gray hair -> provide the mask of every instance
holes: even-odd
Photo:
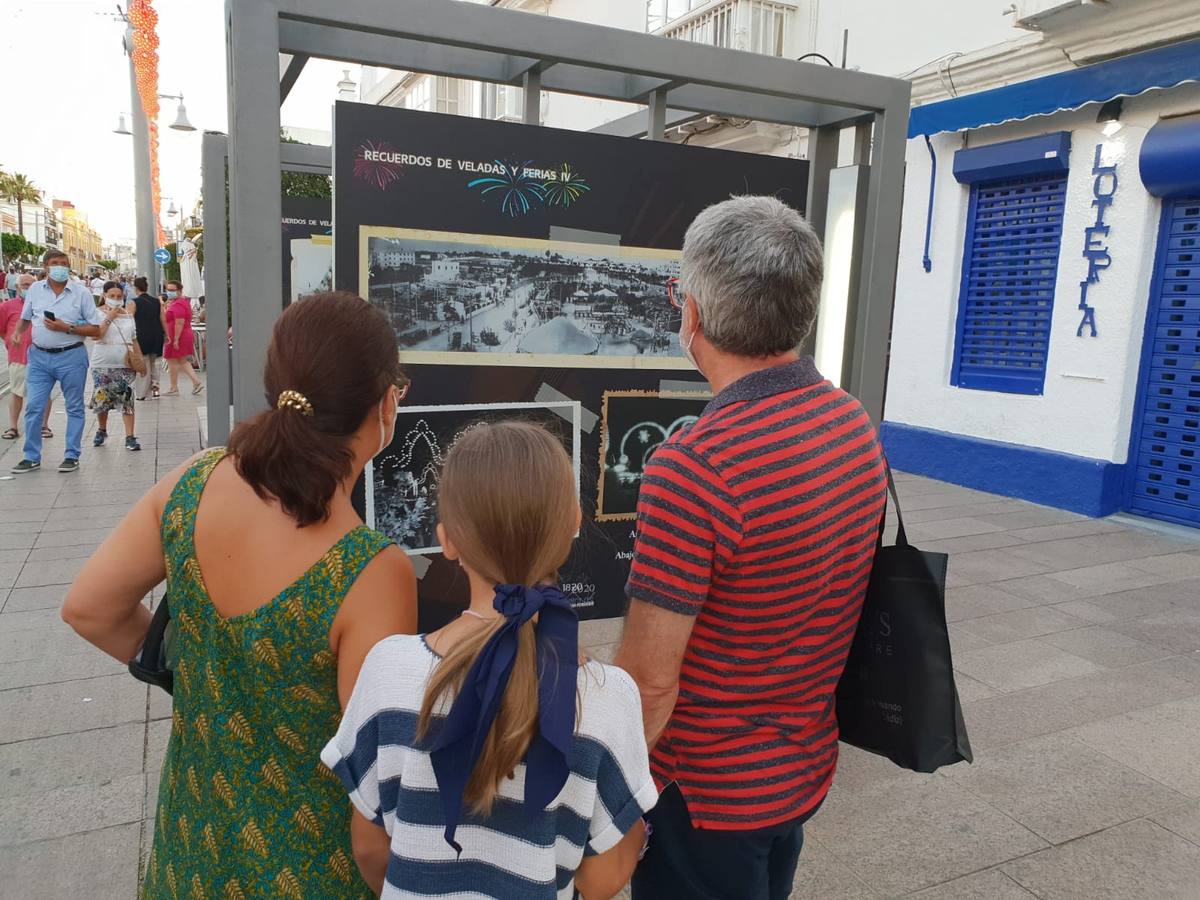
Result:
[[[683,290],[696,300],[705,337],[717,349],[742,356],[765,357],[796,349],[808,334],[816,318],[823,275],[823,248],[813,228],[800,213],[772,196],[740,196],[708,207],[692,222],[685,237],[680,279]]]

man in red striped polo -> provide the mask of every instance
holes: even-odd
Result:
[[[785,900],[791,892],[806,822],[829,792],[838,755],[834,694],[859,619],[885,500],[885,467],[873,425],[858,401],[822,378],[811,359],[796,353],[817,317],[823,266],[819,238],[800,214],[772,197],[738,197],[708,208],[691,224],[685,240],[681,276],[671,295],[683,312],[680,339],[685,352],[710,383],[715,397],[699,420],[659,448],[644,470],[639,499],[636,546],[628,590],[631,602],[617,663],[639,684],[653,771],[663,796],[649,818],[654,828],[650,849],[633,880],[633,899],[706,898]]]

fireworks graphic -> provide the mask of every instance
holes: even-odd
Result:
[[[403,165],[396,163],[375,161],[366,159],[367,152],[395,153],[395,149],[386,142],[367,141],[359,148],[359,152],[354,164],[353,176],[363,180],[380,190],[385,190],[403,175]]]
[[[495,163],[501,170],[501,174],[473,180],[467,186],[471,188],[480,188],[483,196],[500,191],[500,211],[512,217],[528,214],[537,204],[544,203],[546,199],[546,189],[542,182],[535,180],[529,176],[527,168],[532,161],[528,160],[521,164],[502,162],[496,159]]]
[[[545,202],[550,206],[557,206],[568,207],[581,198],[585,193],[590,192],[591,188],[587,181],[571,168],[569,164],[563,163],[558,172],[558,179],[544,182]]]

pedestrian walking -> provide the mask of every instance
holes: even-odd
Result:
[[[558,570],[566,562],[580,524],[576,475],[559,439],[533,424],[511,422],[471,427],[449,450],[439,482],[439,538],[446,558],[459,564],[470,586],[470,606],[461,617],[430,635],[389,637],[372,650],[362,668],[338,732],[322,752],[322,760],[342,779],[355,810],[354,849],[364,878],[375,893],[388,897],[444,897],[569,898],[576,887],[586,898],[611,898],[626,884],[647,841],[642,816],[658,799],[638,724],[641,714],[637,690],[629,676],[615,667],[579,660],[577,615],[555,584]]]
[[[164,340],[163,313],[161,301],[148,293],[148,281],[144,276],[139,276],[132,281],[136,296],[133,301],[135,305],[135,323],[138,343],[147,363],[146,374],[137,376],[134,387],[137,400],[145,400],[148,396],[159,397],[158,367],[164,348]]]
[[[91,279],[89,283],[91,293],[94,299],[95,304],[98,308],[103,302],[104,287],[106,280],[101,273],[96,272]]]
[[[182,294],[182,284],[177,281],[167,281],[165,295],[168,302],[165,312],[166,342],[163,355],[167,361],[170,384],[166,396],[175,396],[179,394],[177,381],[181,373],[193,383],[192,394],[199,394],[204,386],[193,370],[190,359],[194,352],[194,334],[192,328],[192,311],[190,299]]]
[[[136,297],[138,293],[133,282],[134,279],[123,274],[121,274],[118,280],[122,288],[126,301],[133,301]]]
[[[21,316],[25,295],[34,281],[33,276],[28,274],[17,275],[14,271],[11,277],[15,293],[13,298],[0,303],[0,338],[4,343],[7,351],[10,396],[9,411],[9,425],[0,436],[6,440],[16,440],[20,434],[21,415],[27,391],[27,375],[28,353],[33,334],[27,329],[21,339],[13,341]],[[48,397],[42,422],[42,438],[54,437],[49,425],[53,402]]]
[[[631,603],[617,662],[639,685],[653,772],[664,793],[650,817],[655,844],[633,877],[633,899],[687,897],[786,900],[792,891],[805,823],[823,802],[833,779],[838,753],[834,692],[859,621],[885,501],[885,466],[873,426],[859,402],[821,377],[812,360],[795,352],[813,326],[819,302],[823,266],[820,240],[801,215],[774,198],[745,196],[712,206],[698,216],[686,234],[679,282],[670,284],[671,300],[682,310],[681,347],[711,384],[714,398],[699,419],[658,448],[643,472],[629,588]]]
[[[92,407],[97,417],[97,428],[93,443],[95,447],[104,446],[108,436],[108,421],[110,412],[117,411],[122,415],[125,429],[125,450],[140,451],[141,447],[136,436],[134,383],[137,375],[129,366],[127,356],[136,339],[135,315],[124,299],[124,290],[118,282],[110,281],[105,284],[104,303],[106,313],[115,313],[102,324],[99,337],[93,344],[91,362],[93,381]]]
[[[42,258],[48,277],[29,286],[14,340],[23,339],[26,330],[32,328],[32,343],[28,357],[24,457],[12,470],[16,474],[24,474],[41,468],[42,433],[38,426],[42,423],[47,403],[55,384],[60,385],[64,398],[68,420],[65,455],[58,472],[71,473],[78,470],[85,416],[84,392],[88,366],[88,356],[82,337],[98,337],[106,315],[97,308],[88,289],[81,284],[71,281],[68,256],[60,251],[50,249]]]
[[[81,570],[64,603],[62,617],[83,637],[121,662],[133,658],[145,640],[151,616],[142,598],[164,579],[175,629],[173,713],[142,896],[155,900],[174,897],[182,889],[215,897],[291,896],[369,898],[352,860],[349,813],[339,784],[319,762],[318,752],[336,727],[365,655],[380,639],[416,628],[416,580],[409,558],[386,537],[364,526],[349,498],[368,461],[391,441],[402,380],[394,331],[381,312],[351,294],[325,295],[287,309],[276,323],[264,378],[273,408],[238,426],[225,449],[205,451],[180,466],[145,495]],[[318,352],[331,339],[344,351],[336,355]]]

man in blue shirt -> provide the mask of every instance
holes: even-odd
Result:
[[[34,334],[27,369],[24,459],[11,470],[15,475],[36,471],[41,465],[42,436],[40,428],[44,409],[56,382],[62,387],[68,418],[65,457],[58,472],[69,473],[78,470],[85,419],[84,394],[89,361],[83,338],[99,336],[106,314],[97,308],[88,286],[70,279],[69,258],[62,251],[50,250],[42,257],[47,279],[34,283],[27,291],[20,321],[11,340],[17,343],[31,326]]]

